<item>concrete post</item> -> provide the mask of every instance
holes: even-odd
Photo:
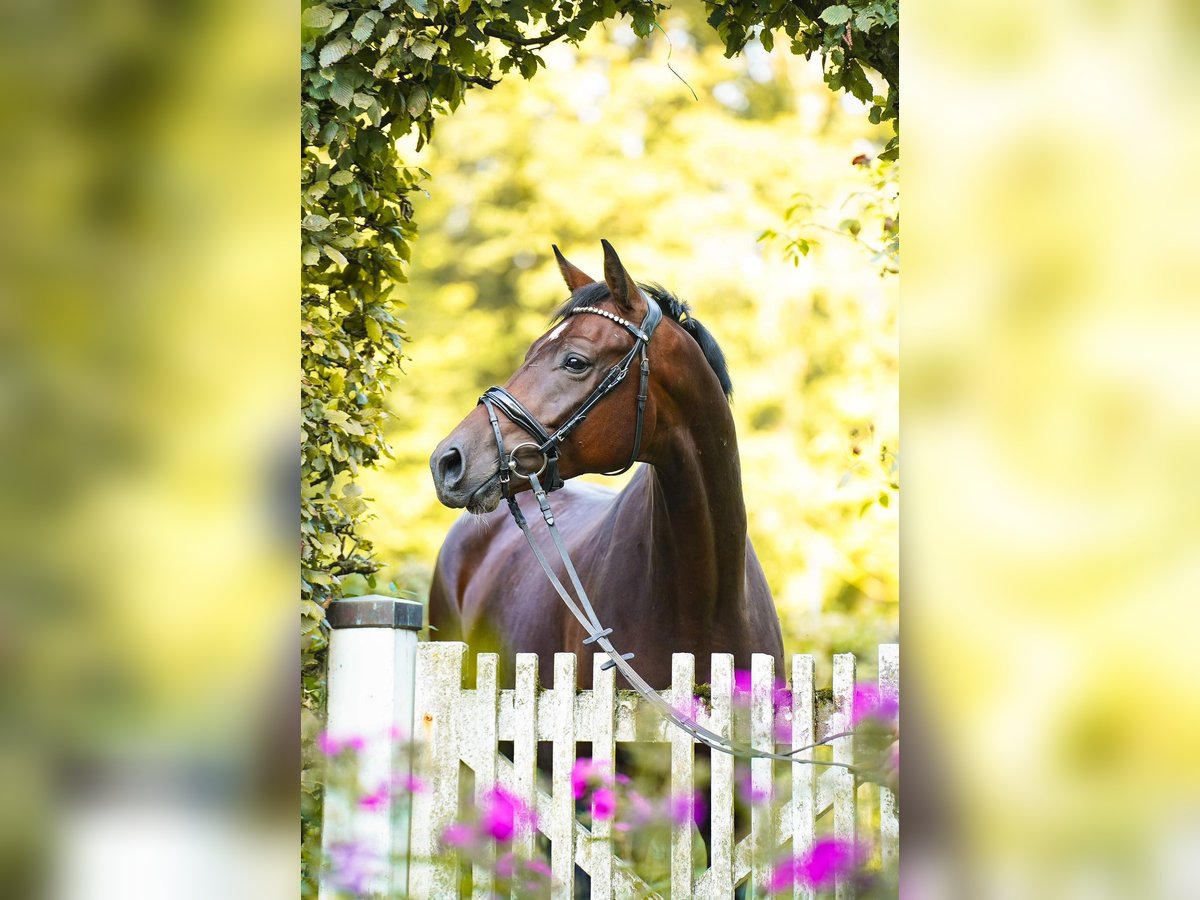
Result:
[[[335,860],[351,854],[362,881],[357,896],[387,898],[407,896],[411,798],[404,785],[411,773],[409,753],[394,751],[413,736],[413,721],[417,634],[422,625],[423,606],[417,602],[376,595],[335,600],[326,611],[331,630],[328,664],[327,732],[334,741],[361,737],[364,747],[358,752],[359,791],[345,791],[331,786],[325,791],[322,841],[326,856]],[[366,808],[359,802],[364,795],[387,783],[398,786],[382,802]],[[328,872],[322,875],[320,897],[326,900],[339,896],[339,890]]]

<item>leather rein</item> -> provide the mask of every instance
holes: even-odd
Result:
[[[793,754],[814,748],[824,741],[782,755],[741,744],[711,731],[673,707],[635,671],[629,662],[634,653],[619,654],[609,639],[613,631],[600,623],[557,529],[547,495],[565,485],[558,468],[560,443],[583,421],[593,408],[623,382],[635,357],[640,356],[640,382],[634,440],[629,460],[623,468],[601,474],[614,475],[625,473],[635,463],[640,452],[645,407],[648,396],[649,373],[648,344],[664,315],[658,303],[646,298],[647,312],[640,327],[609,311],[589,306],[572,309],[567,315],[586,313],[602,316],[627,330],[635,339],[634,344],[557,431],[550,432],[504,387],[492,386],[478,400],[485,406],[497,445],[501,493],[515,522],[521,529],[535,557],[560,598],[589,635],[582,642],[597,645],[609,658],[602,666],[603,671],[616,667],[640,696],[668,720],[708,747],[737,757],[770,759],[796,763],[836,767],[857,771],[853,765],[829,761],[796,758]],[[575,593],[575,597],[566,589],[533,538],[530,527],[509,487],[512,476],[528,479],[549,532]],[[497,408],[535,439],[505,450]],[[515,455],[524,447],[533,447],[542,455],[542,464],[537,470],[523,471]],[[545,472],[546,485],[538,478]]]

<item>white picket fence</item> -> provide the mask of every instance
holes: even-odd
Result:
[[[393,666],[387,677],[415,676],[413,705],[398,701],[405,689],[383,691],[382,700],[363,699],[364,678],[338,672],[331,657],[329,726],[363,725],[373,705],[390,726],[411,710],[418,757],[412,763],[429,787],[411,796],[412,808],[377,809],[356,826],[354,810],[337,804],[326,815],[326,844],[336,837],[373,835],[378,845],[408,863],[382,874],[370,896],[458,897],[461,867],[470,864],[473,897],[491,897],[495,845],[468,861],[443,850],[439,837],[459,816],[461,764],[472,770],[476,802],[481,805],[495,785],[503,786],[537,812],[536,827],[519,825],[510,849],[517,857],[536,858],[539,831],[549,840],[554,898],[573,898],[576,865],[590,876],[592,898],[659,897],[614,851],[612,823],[596,819],[589,827],[578,821],[570,779],[578,742],[590,742],[594,761],[613,764],[618,742],[656,741],[670,744],[670,795],[691,798],[694,789],[695,743],[689,735],[651,713],[639,716],[640,698],[632,691],[616,690],[616,671],[602,669],[603,655],[594,657],[592,691],[577,690],[577,656],[567,653],[555,654],[553,686],[539,686],[537,655],[517,654],[514,690],[499,689],[497,655],[479,654],[474,687],[462,686],[467,647],[458,642],[411,645],[397,638],[390,643],[407,661],[415,648],[415,665]],[[797,855],[813,844],[820,818],[832,813],[832,835],[847,841],[877,840],[884,867],[895,870],[899,835],[895,797],[885,788],[861,784],[845,769],[755,760],[750,763],[751,792],[767,801],[752,805],[749,832],[739,843],[734,837],[735,758],[717,751],[711,753],[709,790],[711,865],[697,878],[690,817],[672,825],[670,897],[730,898],[736,885],[748,877],[752,895],[767,878],[770,861],[786,848]],[[671,703],[696,712],[702,725],[722,735],[750,741],[756,748],[786,752],[848,729],[856,681],[856,658],[848,653],[833,656],[833,704],[816,703],[813,656],[792,656],[790,676],[791,744],[776,743],[776,675],[772,656],[752,656],[749,735],[730,735],[735,721],[733,656],[714,653],[711,663],[711,702],[696,705],[695,662],[691,654],[674,654]],[[889,643],[879,647],[878,680],[881,695],[899,698],[899,648]],[[878,798],[878,835],[859,833],[860,790]],[[853,739],[847,736],[831,742],[833,761],[854,763]],[[553,744],[552,771],[538,779],[538,742]],[[360,632],[354,654],[341,654],[340,665],[353,669],[356,659],[368,659]],[[853,896],[849,879],[836,883],[837,900]],[[512,761],[499,752],[499,742],[512,742]],[[336,690],[339,677],[355,684],[354,692]],[[338,716],[334,701],[339,701],[356,709]],[[812,892],[798,886],[794,896],[812,898]],[[791,781],[780,797],[771,794]]]

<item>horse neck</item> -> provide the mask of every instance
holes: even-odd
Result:
[[[734,424],[727,400],[720,396],[686,412],[688,427],[666,429],[670,436],[665,446],[656,448],[654,464],[648,474],[647,501],[650,507],[652,568],[666,595],[679,598],[693,614],[700,614],[713,623],[742,617],[745,602],[746,512],[742,490],[739,455]]]

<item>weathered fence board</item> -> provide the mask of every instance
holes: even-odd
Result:
[[[457,897],[462,861],[438,845],[442,834],[458,815],[460,766],[465,763],[474,773],[474,800],[481,806],[495,786],[504,787],[537,812],[537,824],[519,820],[510,849],[519,858],[536,858],[538,830],[549,839],[553,898],[574,897],[576,865],[590,876],[592,897],[658,897],[614,851],[612,821],[593,815],[588,828],[578,820],[571,780],[578,741],[591,743],[593,764],[614,774],[617,743],[650,740],[670,744],[670,792],[676,816],[670,831],[669,858],[672,897],[726,898],[740,882],[748,880],[750,895],[760,892],[781,852],[801,854],[815,843],[819,819],[832,819],[822,832],[855,843],[859,837],[858,809],[860,786],[849,770],[755,759],[749,763],[750,831],[744,840],[735,841],[734,812],[739,766],[728,753],[710,753],[708,796],[711,865],[697,873],[692,820],[697,787],[695,745],[688,734],[641,710],[636,693],[616,690],[616,672],[603,670],[604,655],[593,657],[593,690],[580,692],[575,654],[555,654],[553,686],[538,685],[538,658],[530,653],[516,656],[514,689],[498,690],[498,658],[490,653],[477,658],[475,686],[462,687],[466,647],[452,642],[418,646],[415,706],[418,769],[429,785],[414,796],[410,883],[411,896]],[[731,655],[713,654],[707,695],[694,684],[695,660],[688,654],[674,655],[669,702],[715,732],[771,751],[802,750],[800,758],[812,758],[815,741],[852,729],[857,660],[850,653],[834,656],[832,704],[816,702],[814,658],[793,656],[790,673],[775,673],[773,657],[755,654],[751,662],[748,718],[743,718]],[[878,791],[880,826],[876,839],[884,866],[894,867],[898,851],[898,820],[895,797],[885,787]],[[879,648],[878,683],[881,697],[899,699],[899,646],[885,645]],[[474,897],[494,896],[495,845],[470,861]],[[854,738],[846,736],[832,740],[832,761],[854,764]],[[538,741],[552,743],[551,771],[540,776],[537,769]],[[838,900],[854,896],[850,878],[835,883]],[[512,761],[498,752],[499,742],[512,742]],[[799,884],[793,896],[812,899],[814,893]],[[791,674],[786,693],[775,678]]]

